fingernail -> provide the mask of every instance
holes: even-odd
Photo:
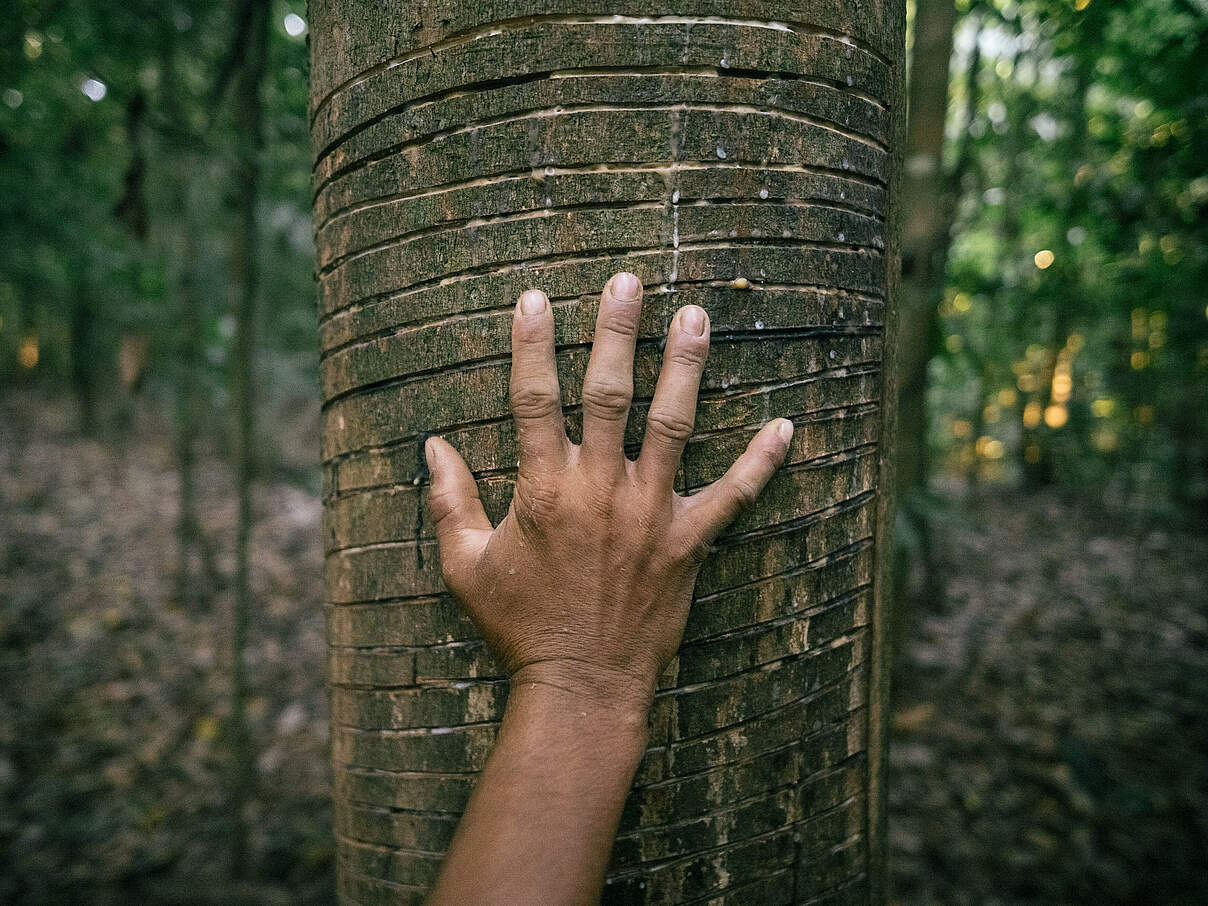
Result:
[[[786,444],[790,442],[794,433],[794,424],[790,421],[786,419],[780,421],[777,430],[780,437]]]
[[[522,314],[527,315],[535,315],[543,312],[546,305],[546,299],[545,295],[542,291],[535,289],[530,289],[523,293],[520,299],[520,309]]]
[[[698,337],[704,334],[706,322],[706,316],[703,309],[694,305],[684,307],[681,313],[681,322],[682,328],[687,334]]]
[[[621,272],[612,279],[612,295],[620,301],[628,302],[634,301],[639,297],[641,290],[641,283],[635,275],[629,272]]]

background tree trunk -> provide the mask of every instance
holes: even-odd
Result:
[[[955,192],[943,165],[944,131],[948,106],[949,66],[957,15],[953,0],[918,0],[909,88],[909,116],[906,139],[903,187],[902,261],[903,273],[900,315],[899,385],[897,453],[897,488],[900,496],[924,489],[927,475],[925,398],[927,365],[934,348],[935,312],[942,290]]]
[[[433,431],[449,438],[476,472],[489,514],[500,519],[510,497],[517,453],[507,403],[511,311],[521,290],[540,285],[554,303],[567,428],[578,437],[580,388],[600,287],[617,269],[632,269],[647,285],[629,440],[637,447],[659,363],[659,343],[676,308],[693,301],[710,311],[714,344],[679,485],[689,491],[716,479],[766,418],[788,414],[800,426],[787,462],[757,507],[734,525],[700,575],[684,645],[655,702],[650,746],[623,818],[605,901],[670,903],[724,895],[736,903],[862,903],[881,895],[885,525],[884,398],[894,399],[885,356],[890,272],[886,225],[900,110],[904,3],[570,2],[559,0],[353,4],[311,0],[312,116],[321,341],[330,670],[341,899],[362,904],[417,901],[432,880],[477,772],[490,750],[507,689],[478,638],[440,583],[437,549],[421,503],[423,439]]]
[[[252,479],[255,471],[254,448],[255,402],[253,389],[256,321],[259,292],[257,203],[260,179],[260,156],[263,140],[263,108],[261,95],[267,57],[269,3],[265,0],[244,0],[240,8],[233,44],[240,49],[233,78],[232,105],[238,150],[233,168],[235,218],[230,255],[232,280],[236,291],[234,302],[235,330],[231,354],[230,377],[235,479],[238,501],[231,637],[232,681],[232,707],[230,725],[231,767],[229,813],[230,874],[238,879],[252,874],[249,833],[245,811],[255,789],[255,764],[247,712],[250,690],[244,658],[251,620],[251,561],[250,548],[253,519]]]

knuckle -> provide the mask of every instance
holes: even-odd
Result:
[[[735,477],[731,483],[731,494],[739,509],[746,509],[753,505],[759,496],[759,490],[749,479],[742,477]]]
[[[611,524],[614,511],[611,495],[600,490],[585,496],[581,503],[580,515],[597,526]]]
[[[551,386],[543,384],[522,384],[513,388],[511,394],[511,405],[513,413],[517,418],[526,419],[545,418],[560,410],[561,404],[558,392]]]
[[[760,456],[765,462],[767,466],[770,470],[775,470],[780,464],[784,454],[778,449],[774,447],[768,446],[760,450]]]
[[[562,496],[556,482],[521,475],[517,480],[516,495],[519,504],[518,515],[531,525],[536,526],[547,524],[555,517],[559,510]]]
[[[680,412],[664,408],[650,410],[647,419],[647,432],[657,438],[674,441],[686,441],[693,431],[694,419]]]
[[[608,333],[626,339],[630,339],[636,335],[640,309],[637,304],[617,302],[602,308],[597,321],[597,340],[601,334]]]
[[[697,369],[702,368],[707,358],[708,345],[695,339],[691,342],[683,342],[676,344],[675,349],[669,349],[665,357],[666,362],[681,368]]]
[[[597,380],[585,384],[582,393],[582,404],[594,413],[610,419],[618,420],[627,416],[631,404],[632,388],[628,383],[608,380],[602,381]]]
[[[429,506],[434,521],[438,526],[444,522],[457,511],[458,501],[456,496],[450,493],[432,493],[429,499]]]

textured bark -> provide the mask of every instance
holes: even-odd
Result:
[[[511,314],[520,291],[539,285],[555,304],[559,370],[569,432],[578,436],[580,392],[600,287],[615,270],[632,269],[646,285],[628,442],[637,448],[659,363],[659,341],[677,307],[693,302],[710,311],[714,339],[693,440],[686,451],[679,486],[688,491],[716,479],[768,417],[790,415],[799,426],[788,460],[757,506],[735,523],[701,573],[683,647],[662,681],[653,712],[650,750],[640,767],[615,848],[605,902],[857,903],[879,890],[884,631],[884,367],[891,232],[886,227],[900,112],[903,3],[627,2],[497,0],[357,5],[311,0],[312,122],[322,365],[326,567],[340,896],[347,903],[418,902],[435,873],[474,778],[490,750],[507,689],[469,622],[442,588],[432,525],[422,505],[422,440],[438,432],[457,446],[478,476],[487,512],[498,520],[510,499],[517,452],[507,399]]]

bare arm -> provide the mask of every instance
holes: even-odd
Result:
[[[473,476],[454,449],[440,438],[429,439],[427,450],[443,575],[509,674],[511,690],[498,741],[471,797],[428,903],[434,906],[481,904],[584,904],[598,901],[625,798],[646,745],[647,717],[659,675],[674,656],[682,637],[697,573],[715,537],[761,490],[785,456],[793,424],[781,418],[765,426],[723,478],[689,498],[675,493],[672,484],[692,423],[710,338],[707,314],[688,305],[673,320],[639,458],[628,461],[621,446],[633,392],[632,369],[642,291],[638,278],[624,272],[613,277],[603,291],[592,352],[583,387],[583,439],[576,447],[565,436],[554,354],[552,309],[543,293],[530,289],[518,303],[513,328],[512,404],[520,448],[519,472],[510,511],[493,529],[482,508]]]

